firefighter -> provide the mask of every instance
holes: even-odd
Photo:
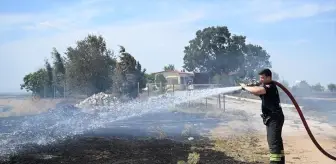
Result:
[[[284,149],[282,137],[282,128],[285,120],[284,115],[282,109],[280,105],[280,100],[278,90],[275,84],[272,80],[272,73],[270,69],[265,69],[259,72],[260,82],[258,86],[251,86],[243,84],[240,84],[243,89],[255,95],[259,96],[262,102],[261,108],[262,112],[261,116],[263,120],[264,125],[266,126],[267,138],[270,154],[270,164],[284,164],[285,160]]]

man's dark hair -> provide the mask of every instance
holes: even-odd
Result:
[[[272,73],[270,69],[264,69],[262,70],[257,74],[261,75],[265,75],[267,77],[272,77]]]

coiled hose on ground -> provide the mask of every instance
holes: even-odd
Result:
[[[308,134],[310,138],[315,145],[319,150],[322,153],[329,158],[335,161],[336,161],[336,157],[332,155],[325,151],[317,141],[311,131],[301,110],[298,104],[291,93],[290,94],[289,90],[280,83],[276,81],[273,82],[284,91],[291,100],[297,111]]]

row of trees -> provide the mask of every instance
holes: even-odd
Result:
[[[328,90],[328,91],[332,92],[336,92],[336,84],[328,84],[326,88],[319,83],[318,83],[314,85],[310,85],[308,82],[303,80],[304,81],[301,81],[292,87],[293,92],[294,91],[301,92],[323,92]]]
[[[71,94],[82,94],[91,95],[100,92],[111,92],[120,95],[129,95],[129,97],[136,97],[139,91],[146,86],[145,69],[142,69],[140,62],[135,59],[131,54],[127,52],[123,46],[120,46],[119,56],[114,55],[114,52],[107,48],[106,42],[102,36],[89,35],[85,38],[77,42],[75,47],[68,47],[63,58],[55,47],[52,52],[53,63],[52,64],[47,60],[45,60],[45,68],[42,68],[35,72],[30,73],[23,78],[23,84],[21,84],[21,88],[43,97],[54,97],[63,96]]]
[[[136,97],[141,90],[146,87],[147,82],[154,83],[155,77],[150,74],[146,74],[146,71],[136,59],[121,46],[118,55],[108,49],[105,41],[102,36],[89,35],[85,38],[77,42],[75,47],[68,47],[63,57],[55,47],[52,52],[52,63],[45,59],[45,67],[24,76],[21,88],[43,97],[51,97],[64,96],[67,94],[83,94],[90,95],[100,92],[110,92],[119,95],[127,95],[131,97]],[[248,81],[257,78],[257,72],[263,68],[271,68],[270,55],[261,46],[247,43],[245,36],[231,34],[229,30],[226,26],[218,26],[216,27],[208,27],[197,31],[194,39],[190,40],[188,45],[184,48],[183,67],[186,71],[193,72],[206,72],[210,75],[212,82],[221,83],[232,85],[232,80],[229,81],[225,80],[233,77],[235,82],[240,81]],[[175,70],[173,63],[163,67],[164,70]],[[328,90],[335,91],[335,85],[330,85]],[[157,76],[155,80],[164,81],[164,77]],[[311,86],[315,91],[322,88],[319,86]],[[275,73],[273,78],[279,81],[279,75]],[[281,82],[287,84],[283,80]]]

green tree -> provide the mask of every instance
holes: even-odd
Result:
[[[123,94],[125,94],[129,97],[134,98],[137,96],[137,79],[136,64],[137,62],[133,56],[127,52],[126,52],[124,47],[122,46],[120,46],[120,57],[119,55],[120,60],[119,64],[122,71],[122,76],[124,76],[123,89]]]
[[[147,80],[146,76],[144,75],[146,75],[146,71],[147,71],[144,67],[142,70],[142,67],[140,63],[139,62],[138,60],[137,64],[138,78],[139,76],[138,80],[140,84],[140,89],[146,88]]]
[[[53,69],[48,61],[49,60],[45,60],[45,67],[47,74],[45,81],[45,85],[44,90],[45,88],[45,95],[43,96],[48,97],[52,97],[54,96],[53,83]]]
[[[112,77],[113,85],[113,90],[112,90],[116,95],[117,96],[121,96],[123,93],[123,85],[125,81],[126,80],[122,69],[121,70],[121,66],[120,63],[117,63],[115,70],[114,68],[114,73]]]
[[[23,84],[19,85],[21,86],[21,90],[24,89],[28,92],[32,92],[33,95],[37,95],[43,97],[44,97],[44,88],[46,80],[47,72],[46,70],[41,68],[37,71],[32,73],[30,73],[24,76],[23,80]]]
[[[218,84],[231,85],[231,83],[229,75],[224,74],[220,75],[221,74],[217,74],[213,76],[212,81],[214,84]]]
[[[130,53],[126,52],[125,48],[122,46],[120,46],[120,52],[119,50],[120,56],[119,54],[120,61],[117,68],[116,72],[116,78],[118,81],[116,84],[117,88],[121,88],[119,93],[123,94],[124,95],[125,94],[131,98],[133,98],[137,97],[139,93],[138,90],[141,91],[143,87],[144,89],[146,86],[146,81],[145,74],[146,70],[144,68],[143,71],[141,65],[138,60],[137,62],[136,60]],[[139,83],[139,87],[138,89],[138,85]]]
[[[156,74],[147,74],[146,72],[145,77],[147,82],[150,83],[154,83],[155,75]]]
[[[233,72],[239,69],[244,61],[245,39],[247,38],[244,36],[231,35],[231,34],[226,26],[219,26],[217,27],[208,27],[202,30],[198,30],[196,33],[196,38],[189,41],[189,45],[185,47],[184,51],[185,55],[183,59],[184,61],[184,67],[187,71],[204,72],[208,72],[212,74],[212,75],[224,73],[229,74],[227,73]]]
[[[301,81],[292,87],[292,90],[299,94],[306,94],[311,93],[312,89],[310,85],[309,85],[307,81],[303,80],[304,81]]]
[[[140,63],[139,64],[139,60],[136,65],[136,70],[137,80],[139,84],[139,91],[142,92],[142,89],[146,87],[147,81],[145,74],[146,74],[146,69],[142,69],[142,67]]]
[[[57,50],[56,48],[53,48],[52,52],[51,52],[53,60],[54,69],[56,73],[65,74],[64,58],[63,60],[61,56],[61,55]]]
[[[71,88],[71,94],[87,94],[88,96],[100,92],[113,92],[122,94],[126,94],[130,97],[136,97],[142,89],[146,87],[147,80],[146,76],[146,69],[143,69],[139,61],[137,61],[131,54],[127,53],[124,47],[120,45],[120,62],[117,62],[113,52],[107,48],[105,40],[102,36],[89,35],[82,40],[77,41],[76,46],[72,47],[68,47],[63,58],[55,47],[52,51],[53,64],[53,68],[47,59],[45,62],[44,68],[27,75],[23,78],[24,83],[21,85],[21,89],[26,89],[26,91],[30,91],[37,95],[44,97],[56,96],[56,94],[64,95],[65,83],[67,84],[67,88]]]
[[[158,86],[159,85],[161,84],[164,88],[167,84],[167,80],[162,74],[157,74],[159,75],[156,75],[155,82]]]
[[[330,92],[336,92],[336,84],[330,83],[332,84],[328,84],[327,87]]]
[[[258,71],[263,68],[271,68],[271,62],[269,61],[270,55],[260,46],[251,44],[245,45],[246,36],[232,35],[226,26],[220,26],[218,27],[209,27],[202,30],[198,30],[196,33],[196,38],[190,41],[188,46],[184,50],[185,55],[183,59],[184,61],[184,67],[187,71],[202,72],[209,72],[212,77],[216,75],[227,75],[235,73],[234,77],[230,78],[234,81],[249,81],[256,78],[258,75]]]
[[[25,75],[23,79],[23,84],[20,85],[21,90],[22,89],[24,89],[28,92],[32,92],[33,95],[36,95],[42,97],[52,97],[54,96],[53,87],[53,80],[54,82],[53,75],[53,69],[48,61],[49,60],[45,60],[45,65],[44,63],[45,68],[42,69],[42,68],[35,72]]]
[[[168,64],[170,65],[164,66],[164,71],[175,71],[175,66],[172,64]]]
[[[262,69],[267,68],[271,68],[271,63],[269,60],[270,56],[262,47],[258,45],[248,44],[244,50],[246,51],[244,61],[242,68],[245,72],[246,73],[245,76],[248,80],[254,79],[258,76],[258,72]],[[278,80],[279,78],[278,74],[274,73],[273,78],[274,80]]]
[[[316,92],[322,92],[326,89],[319,83],[316,84],[311,86],[312,90]]]
[[[73,92],[77,92],[84,93],[88,95],[92,95],[92,94],[105,91],[109,89],[113,85],[112,79],[113,71],[115,67],[116,60],[113,53],[107,48],[105,40],[102,36],[89,35],[82,40],[78,41],[76,47],[69,47],[65,53],[67,57],[66,68],[67,72],[66,74],[68,78],[67,81],[68,85],[73,89]]]
[[[56,48],[53,48],[52,52],[51,52],[53,60],[54,76],[54,86],[57,92],[62,96],[64,96],[64,88],[66,84],[65,77],[65,69],[64,60],[61,56],[61,55],[57,50]]]

